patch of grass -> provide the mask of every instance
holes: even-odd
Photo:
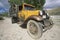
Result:
[[[8,13],[3,13],[2,15],[6,17],[8,16]]]

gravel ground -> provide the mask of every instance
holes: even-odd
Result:
[[[59,16],[57,21],[57,18],[54,18],[57,16],[54,16],[53,19],[55,24],[54,25],[52,29],[48,30],[42,34],[44,35],[39,39],[32,39],[27,33],[27,29],[24,29],[18,26],[20,25],[17,24],[12,24],[11,22],[11,18],[5,18],[5,20],[0,20],[0,40],[60,40],[60,23],[59,18]]]

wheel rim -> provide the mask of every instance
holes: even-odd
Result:
[[[36,24],[32,22],[30,22],[29,25],[29,30],[32,35],[37,35],[38,33],[38,29]]]
[[[39,23],[33,20],[29,20],[31,21],[28,21],[27,26],[27,32],[32,38],[37,39],[41,37],[43,32],[43,31],[41,23]],[[34,30],[33,31],[33,29],[34,29]]]

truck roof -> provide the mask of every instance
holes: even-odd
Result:
[[[30,4],[24,3],[22,4],[30,6],[34,7],[36,7]]]

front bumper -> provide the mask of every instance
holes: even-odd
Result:
[[[45,31],[52,28],[54,23],[53,22],[51,19],[44,19],[43,22],[43,27],[44,27],[43,31]]]

